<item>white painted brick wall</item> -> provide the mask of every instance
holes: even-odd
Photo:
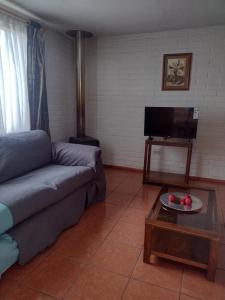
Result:
[[[48,31],[46,37],[46,48],[45,52],[46,68],[46,75],[48,99],[49,115],[51,136],[53,140],[60,140],[67,141],[70,136],[75,134],[75,79],[73,55],[73,46],[71,41],[64,35],[52,31]]]
[[[221,179],[225,179],[225,67],[225,26],[154,33],[103,37],[88,42],[87,49],[87,130],[89,135],[97,136],[100,140],[103,150],[104,163],[139,168],[143,167],[144,143],[145,139],[143,135],[144,117],[144,106],[194,106],[199,108],[200,115],[197,138],[194,143],[191,171],[191,175]],[[161,91],[163,53],[192,52],[193,58],[190,91]],[[160,155],[154,155],[152,162],[154,169],[167,170],[171,172],[184,172],[184,165],[185,152],[181,149],[162,149]]]

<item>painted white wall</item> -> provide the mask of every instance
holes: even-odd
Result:
[[[87,134],[99,137],[103,150],[104,163],[138,168],[142,168],[143,164],[144,146],[145,137],[143,136],[144,116],[144,106],[177,106],[198,107],[200,112],[197,138],[194,143],[191,170],[191,175],[212,178],[225,179],[225,86],[224,82],[225,74],[225,25],[216,27],[208,27],[197,29],[141,34],[102,37],[88,42],[87,73]],[[192,52],[193,58],[190,91],[161,91],[163,53]],[[154,154],[152,159],[154,169],[166,170],[172,172],[184,172],[184,162],[185,154],[184,150],[175,148],[160,148],[160,154]]]
[[[62,140],[67,141],[69,137],[75,135],[75,123],[76,119],[75,112],[75,76],[73,56],[73,43],[65,36],[59,33],[49,30],[46,34],[46,47],[45,51],[46,69],[46,75],[47,89],[49,113],[50,129],[52,140]]]

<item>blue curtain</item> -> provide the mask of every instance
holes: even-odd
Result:
[[[45,49],[44,32],[40,24],[32,21],[29,21],[27,29],[27,66],[28,88],[28,93],[30,109],[30,113],[31,129],[40,129],[44,130],[49,134],[49,120],[47,100],[47,94],[45,72]]]

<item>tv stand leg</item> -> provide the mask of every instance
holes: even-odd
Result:
[[[150,170],[151,158],[151,151],[152,147],[151,144],[148,144],[147,153],[148,151],[147,164],[147,171],[149,174]]]
[[[186,164],[185,180],[185,184],[186,182],[188,185],[189,180],[190,166],[191,162],[192,148],[192,143],[190,143],[188,147],[187,159]]]

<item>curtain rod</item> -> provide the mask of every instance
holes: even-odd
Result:
[[[30,20],[33,20],[39,22],[43,27],[43,29],[47,31],[49,29],[61,34],[66,38],[70,40],[71,40],[69,36],[64,32],[56,28],[49,22],[43,19],[27,10],[23,8],[18,5],[11,2],[7,0],[0,0],[0,12],[5,13],[25,23],[26,23]]]
[[[0,13],[8,15],[24,23],[27,23],[28,19],[25,18],[16,14],[11,11],[10,11],[5,8],[3,8],[0,4]]]
[[[33,20],[38,22],[45,27],[44,28],[44,29],[48,29],[48,27],[50,27],[48,22],[47,22],[36,15],[21,7],[13,3],[6,0],[3,0],[0,4],[0,12],[10,15],[15,18],[25,23],[26,23],[30,20]]]
[[[21,22],[21,23],[28,24],[29,20],[38,21],[39,24],[41,24],[43,32],[44,31],[48,31],[48,27],[47,27],[38,20],[34,19],[27,18],[22,16],[20,16],[14,13],[13,12],[1,7],[1,4],[0,7],[0,15],[2,14],[7,15],[12,18],[17,20]]]

